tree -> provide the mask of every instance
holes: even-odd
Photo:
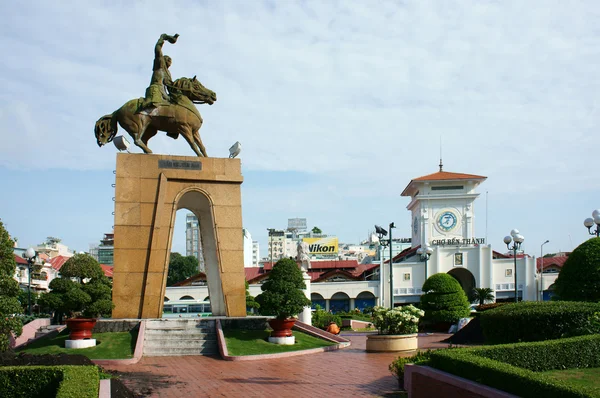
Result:
[[[494,300],[493,290],[490,288],[474,288],[472,294],[473,300],[471,301],[479,301],[479,305],[484,305],[486,301],[490,301]]]
[[[199,265],[198,259],[194,256],[183,256],[176,252],[170,254],[170,258],[168,274],[167,281],[167,286],[171,286],[173,284],[186,279],[198,273],[198,269]]]
[[[60,275],[64,278],[78,278],[80,282],[85,279],[99,278],[104,275],[104,273],[97,260],[88,254],[75,254],[74,256],[68,259],[60,269]]]
[[[466,295],[458,281],[450,275],[443,273],[439,273],[433,275],[427,279],[423,285],[422,290],[426,293],[421,296],[421,307],[425,312],[424,320],[434,323],[441,322],[448,322],[453,323],[464,317],[468,317],[470,313],[470,305]]]
[[[22,331],[22,322],[19,316],[22,312],[22,308],[18,299],[20,290],[17,281],[13,279],[16,271],[16,264],[13,251],[14,243],[0,220],[0,352],[7,351],[10,347],[10,335],[13,333],[18,336]]]
[[[310,231],[314,234],[322,234],[322,230],[316,226]]]
[[[586,241],[577,247],[569,256],[565,262],[554,284],[556,294],[559,300],[570,301],[600,302],[600,237],[596,237]]]
[[[60,271],[61,277],[51,281],[49,285],[51,292],[42,294],[39,299],[41,307],[55,312],[55,318],[59,323],[64,315],[74,316],[81,315],[88,317],[110,317],[114,306],[111,299],[112,295],[112,281],[106,277],[98,262],[88,254],[77,254],[65,262]]]
[[[311,301],[304,294],[302,290],[306,288],[301,271],[295,261],[287,258],[278,261],[269,274],[269,278],[261,287],[262,293],[255,298],[260,306],[259,311],[261,315],[272,315],[281,320],[289,318],[298,314],[303,311],[304,307],[311,306]]]
[[[250,295],[249,289],[249,285],[248,281],[245,281],[246,297],[246,307],[248,314],[249,312],[250,314],[252,309],[257,310],[260,308],[260,304],[258,304],[253,296]]]

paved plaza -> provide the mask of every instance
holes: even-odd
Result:
[[[394,353],[369,353],[365,351],[366,335],[349,334],[343,336],[351,341],[351,346],[337,351],[256,361],[225,361],[217,357],[207,356],[157,357],[145,357],[136,365],[105,366],[106,370],[116,371],[124,383],[135,393],[145,397],[266,397],[270,396],[291,397],[301,396],[308,397],[376,397],[380,396],[391,397],[398,395],[397,381],[388,370],[388,366],[399,355]],[[450,335],[437,333],[430,335],[419,335],[419,348],[446,348],[448,344],[439,342]]]

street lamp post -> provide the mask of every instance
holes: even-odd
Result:
[[[428,276],[428,261],[430,257],[433,252],[433,249],[429,246],[428,242],[427,244],[426,242],[424,246],[417,249],[417,254],[420,255],[420,259],[425,262],[425,281],[427,280]]]
[[[379,243],[380,247],[384,248],[389,245],[390,263],[390,308],[394,308],[393,285],[393,255],[392,234],[391,230],[396,227],[393,222],[389,224],[390,235],[389,239],[383,239],[389,232],[377,225],[375,225],[375,228]],[[381,250],[380,281],[380,286],[383,286],[383,263],[384,265],[383,256],[383,250]],[[381,300],[384,301],[383,293],[382,295]]]
[[[31,295],[31,276],[33,265],[34,265],[37,254],[33,248],[29,248],[25,251],[24,255],[26,260],[27,260],[28,266],[28,313],[31,317],[32,314]]]
[[[271,268],[273,265],[273,248],[272,235],[275,230],[276,229],[271,228],[267,228],[267,229],[269,233],[270,251],[270,256]]]
[[[514,278],[514,286],[515,302],[518,302],[518,296],[517,273],[517,251],[520,250],[521,245],[524,240],[523,234],[522,236],[517,229],[513,229],[510,236],[506,236],[503,240],[506,245],[508,249],[513,251],[514,265],[514,272],[513,270]],[[513,246],[510,248],[510,243],[514,240]]]
[[[389,224],[389,241],[390,263],[390,308],[394,309],[394,304],[393,283],[393,246],[392,233],[392,229],[395,228],[394,222],[393,222]]]
[[[590,235],[596,235],[596,237],[600,237],[600,209],[597,209],[592,212],[592,218],[588,218],[584,220],[584,226],[587,227],[588,231]],[[596,227],[595,231],[591,229],[594,225],[595,223]]]
[[[545,244],[549,243],[549,240],[546,240],[545,242],[541,244],[540,254],[541,264],[540,284],[541,301],[543,302],[544,301],[543,296],[544,287],[543,286],[543,278],[544,266],[543,247]]]

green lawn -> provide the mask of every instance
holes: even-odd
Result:
[[[577,386],[583,386],[591,389],[600,396],[600,368],[584,368],[582,369],[576,369],[556,370],[544,372],[542,373],[544,374]]]
[[[79,349],[68,349],[64,348],[65,342],[68,338],[69,334],[68,328],[59,334],[51,338],[43,338],[17,351],[32,354],[57,354],[61,353],[72,354],[80,354],[92,359],[123,359],[132,358],[137,337],[137,332],[94,333],[93,337],[98,341],[95,347]]]
[[[267,340],[271,331],[263,330],[244,330],[231,329],[224,330],[224,334],[229,355],[234,356],[269,354],[311,349],[334,345],[336,344],[298,331],[293,331],[296,343],[293,345],[281,345],[270,343]]]

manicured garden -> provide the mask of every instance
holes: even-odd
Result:
[[[138,333],[132,332],[94,333],[93,337],[97,340],[97,346],[88,348],[78,349],[70,349],[64,348],[65,342],[69,337],[69,330],[65,330],[52,338],[43,338],[32,343],[18,351],[36,355],[49,354],[78,354],[83,355],[91,359],[123,359],[132,358]]]
[[[336,344],[298,331],[292,331],[295,338],[295,344],[291,345],[281,345],[269,343],[268,338],[271,332],[267,330],[246,330],[231,329],[223,331],[229,355],[236,356],[270,354],[319,348],[330,346]]]
[[[595,395],[600,396],[600,368],[574,368],[576,369],[555,370],[544,372],[542,373],[548,376],[576,386],[584,387],[589,390]]]

